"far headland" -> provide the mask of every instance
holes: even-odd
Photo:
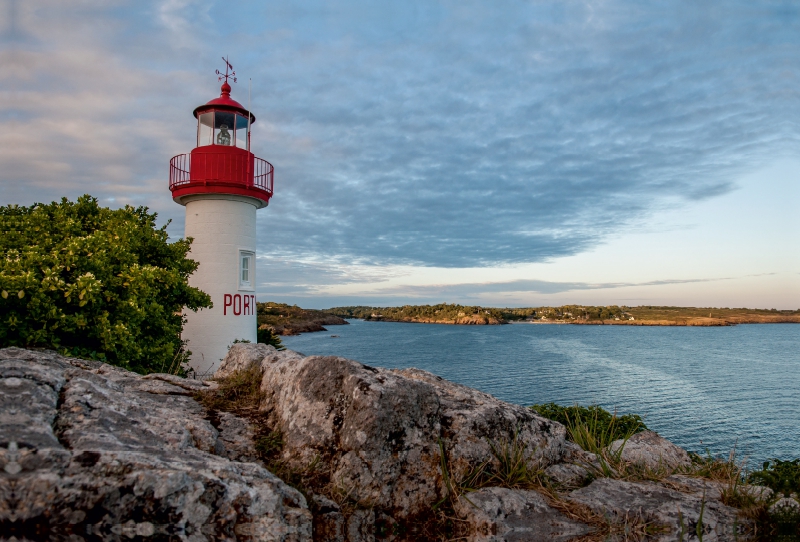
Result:
[[[258,325],[271,327],[279,334],[288,335],[313,331],[325,331],[324,325],[347,324],[346,319],[359,319],[373,321],[461,325],[498,325],[515,323],[538,324],[609,325],[648,326],[728,326],[740,324],[783,323],[800,323],[800,310],[698,307],[644,306],[607,306],[567,305],[556,307],[498,308],[441,303],[436,305],[407,305],[396,307],[348,306],[320,310],[306,309],[279,303],[267,302],[258,304]]]

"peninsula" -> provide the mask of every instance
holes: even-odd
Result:
[[[601,306],[567,305],[555,307],[500,308],[441,303],[436,305],[408,305],[393,307],[349,306],[319,310],[303,308],[282,303],[266,302],[257,304],[258,324],[260,328],[270,328],[278,335],[295,335],[308,332],[327,331],[324,326],[348,324],[347,319],[358,319],[374,321],[461,325],[499,325],[513,323],[544,324],[657,326],[728,326],[740,324],[769,323],[800,323],[800,310],[650,306]]]
[[[493,325],[512,323],[610,325],[666,326],[725,326],[749,323],[800,323],[800,310],[786,310],[768,309],[648,306],[599,306],[567,305],[555,307],[499,308],[445,304],[434,305],[407,305],[400,307],[374,307],[364,306],[334,307],[324,312],[344,318],[356,318],[365,320],[446,324]]]
[[[306,332],[327,331],[324,325],[347,325],[348,323],[345,319],[330,312],[311,309],[304,309],[294,305],[271,302],[257,303],[257,324],[260,329],[271,328],[277,335],[295,335]]]

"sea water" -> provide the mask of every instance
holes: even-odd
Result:
[[[288,348],[310,355],[339,355],[376,367],[395,368],[415,367],[521,405],[552,402],[564,405],[597,404],[609,410],[642,415],[647,426],[680,446],[693,451],[726,456],[735,446],[737,458],[747,458],[750,469],[769,458],[792,459],[800,456],[800,324],[760,324],[725,327],[656,327],[517,324],[498,326],[464,326],[378,322],[349,320],[350,325],[330,326],[329,331],[282,338]]]

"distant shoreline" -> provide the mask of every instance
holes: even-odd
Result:
[[[328,330],[324,326],[347,324],[347,319],[360,319],[366,321],[376,321],[449,325],[503,325],[513,323],[520,323],[556,325],[608,325],[654,327],[725,327],[742,324],[783,323],[800,323],[800,310],[793,310],[699,307],[617,306],[596,306],[566,305],[558,307],[503,308],[459,305],[443,303],[436,305],[406,305],[399,307],[372,307],[364,306],[336,307],[329,309],[304,309],[294,305],[271,302],[258,303],[258,326],[272,328],[276,334],[287,335]]]
[[[800,317],[786,316],[778,316],[773,318],[760,317],[754,318],[719,319],[715,318],[680,318],[676,320],[587,320],[577,321],[551,320],[507,321],[486,323],[468,322],[408,320],[388,319],[383,318],[379,319],[346,318],[374,322],[385,322],[446,325],[504,325],[508,324],[539,325],[583,325],[594,326],[605,325],[651,327],[727,327],[746,324],[800,324]]]
[[[658,327],[725,327],[748,324],[796,324],[800,323],[800,318],[791,319],[785,318],[779,318],[770,320],[764,319],[744,319],[735,321],[723,319],[694,319],[688,318],[681,321],[656,320],[621,321],[603,320],[575,321],[524,321],[508,322],[512,324],[557,325],[606,325],[629,326]]]

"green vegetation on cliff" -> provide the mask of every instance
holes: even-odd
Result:
[[[607,306],[568,305],[548,307],[496,308],[451,304],[434,305],[407,305],[396,307],[353,306],[335,307],[324,311],[345,318],[356,318],[368,320],[399,321],[435,323],[486,323],[529,322],[591,324],[595,323],[641,325],[689,325],[714,326],[744,323],[800,322],[800,311],[766,309],[639,306],[635,307],[611,305]]]
[[[495,324],[506,323],[501,310],[497,309],[478,306],[467,306],[443,303],[435,305],[407,305],[400,307],[379,307],[357,306],[331,308],[325,311],[344,318],[356,318],[368,320],[400,321],[434,323]]]
[[[639,415],[633,414],[618,415],[610,412],[597,405],[591,405],[587,407],[577,405],[571,406],[562,406],[554,403],[532,405],[530,408],[542,416],[560,423],[570,429],[569,436],[574,442],[576,435],[575,429],[581,426],[585,426],[598,442],[602,442],[602,446],[607,446],[615,440],[627,438],[633,434],[647,430],[643,420]]]
[[[303,309],[295,305],[271,302],[257,303],[257,321],[259,330],[269,328],[279,335],[294,335],[303,332],[325,331],[324,325],[345,325],[349,322],[331,312],[312,309]]]

